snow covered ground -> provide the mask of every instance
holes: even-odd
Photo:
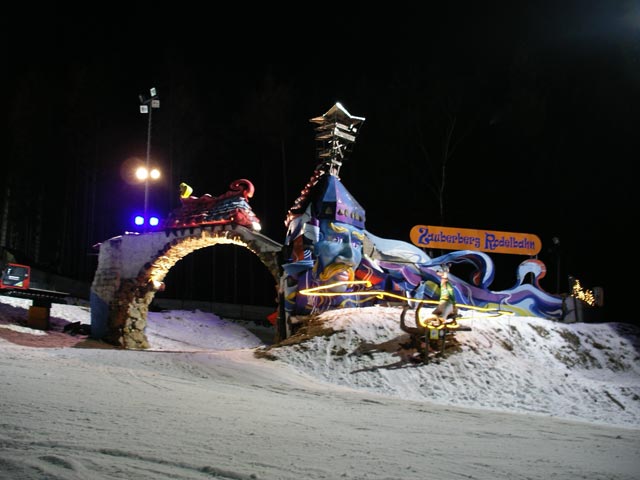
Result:
[[[419,366],[400,362],[397,345],[407,337],[399,328],[399,307],[376,307],[325,312],[319,319],[325,332],[281,346],[269,346],[270,329],[197,311],[151,312],[146,332],[152,347],[149,351],[124,351],[56,331],[45,332],[24,327],[28,302],[0,296],[0,478],[5,479],[301,479],[459,479],[640,479],[640,354],[637,327],[624,323],[566,324],[528,317],[490,317],[476,312],[460,322],[472,330],[456,332],[444,357]],[[90,322],[90,311],[83,306],[53,305],[52,323]],[[24,339],[41,338],[40,349]]]

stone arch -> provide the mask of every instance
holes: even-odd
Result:
[[[231,244],[248,249],[257,256],[273,276],[276,286],[280,276],[279,256],[282,246],[267,237],[241,226],[228,226],[203,227],[145,234],[132,237],[116,237],[100,247],[99,265],[92,285],[91,298],[92,322],[92,336],[126,349],[146,349],[150,346],[144,332],[147,324],[148,308],[157,292],[163,288],[163,281],[169,271],[180,259],[197,250],[218,244]]]

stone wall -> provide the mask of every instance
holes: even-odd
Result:
[[[157,291],[163,288],[163,280],[170,269],[181,259],[195,250],[222,243],[238,245],[252,251],[272,274],[276,285],[279,277],[278,257],[283,246],[242,226],[224,225],[125,235],[110,239],[99,246],[98,266],[91,288],[90,298],[91,308],[91,336],[126,349],[145,349],[149,347],[144,331],[146,327],[148,309]]]

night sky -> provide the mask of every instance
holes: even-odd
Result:
[[[144,188],[130,179],[131,166],[146,157],[148,116],[140,114],[138,96],[156,87],[162,107],[152,112],[151,157],[165,175],[150,191],[150,206],[163,216],[178,205],[178,184],[183,180],[193,187],[195,195],[224,193],[234,179],[247,178],[257,187],[251,206],[262,221],[264,234],[282,243],[285,235],[284,217],[317,165],[312,117],[323,114],[338,100],[353,115],[366,118],[351,155],[340,171],[341,180],[367,212],[366,228],[377,236],[408,241],[410,229],[419,224],[538,234],[544,246],[538,257],[547,264],[548,274],[541,284],[550,292],[568,291],[567,275],[578,277],[585,288],[604,287],[607,320],[630,320],[621,306],[636,281],[631,269],[637,247],[629,231],[637,218],[638,196],[631,174],[638,150],[637,120],[640,102],[640,5],[638,1],[574,2],[493,2],[469,8],[479,2],[449,2],[447,9],[417,2],[395,2],[385,10],[357,1],[348,5],[318,4],[315,8],[236,5],[212,14],[209,9],[130,4],[126,9],[106,5],[100,13],[68,7],[7,12],[3,22],[6,40],[3,91],[8,125],[1,177],[3,216],[8,227],[6,243],[62,274],[90,281],[95,270],[95,244],[134,228],[129,219],[143,204]],[[218,249],[218,253],[197,252],[166,279],[194,289],[207,276],[207,294],[241,272],[251,271],[249,282],[264,295],[239,300],[235,282],[233,300],[269,305],[274,296],[270,280],[256,259]],[[508,288],[515,283],[515,268],[525,257],[492,255],[498,271],[492,289]],[[446,166],[443,213],[431,188],[439,183],[444,157]],[[215,256],[223,254],[239,263],[223,266]],[[552,237],[560,238],[560,251],[552,251]],[[223,275],[211,272],[217,261]]]

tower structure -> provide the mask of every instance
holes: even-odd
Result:
[[[343,162],[351,151],[360,127],[366,118],[352,115],[338,102],[321,116],[312,118],[309,121],[316,124],[317,157],[319,161],[316,170],[322,171],[334,176],[339,177],[339,172]]]

